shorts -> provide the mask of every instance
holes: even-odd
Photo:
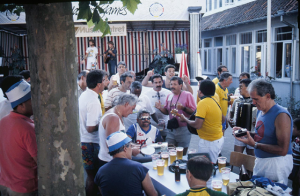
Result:
[[[217,164],[217,159],[222,149],[224,142],[224,137],[221,138],[217,140],[211,141],[205,140],[200,138],[198,145],[198,152],[201,153],[208,153],[210,156],[211,162],[215,164],[216,162]]]
[[[191,134],[188,129],[187,127],[180,127],[176,129],[170,130],[169,128],[168,131],[166,139],[166,142],[168,142],[168,144],[172,144],[179,147],[189,147],[190,142],[191,138]]]
[[[246,147],[248,149],[253,149],[255,148],[251,146],[244,143],[240,141],[235,138],[235,141],[234,145],[242,147]]]
[[[98,170],[100,166],[100,161],[98,157],[98,154],[100,149],[99,144],[95,143],[87,143],[83,142],[81,143],[82,153],[83,165],[86,170],[91,170],[95,169]]]

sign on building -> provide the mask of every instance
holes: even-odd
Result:
[[[100,30],[96,31],[93,31],[94,26],[90,27],[87,26],[89,25],[75,25],[75,37],[100,37],[103,35],[101,31],[100,33]],[[127,34],[127,28],[126,23],[122,24],[109,24],[111,33],[110,35],[108,34],[107,36],[126,36]]]

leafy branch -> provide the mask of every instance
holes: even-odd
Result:
[[[95,1],[79,1],[79,12],[77,18],[78,19],[84,19],[86,20],[89,27],[95,25],[93,29],[93,31],[97,31],[99,30],[103,33],[102,37],[108,34],[111,34],[110,28],[108,24],[108,19],[102,20],[104,19],[100,16],[102,15],[103,16],[105,12],[101,5],[106,4],[111,4],[115,1],[100,1],[100,3],[99,3]],[[133,15],[136,10],[139,3],[140,5],[140,0],[121,0],[123,4],[123,6],[127,8]]]

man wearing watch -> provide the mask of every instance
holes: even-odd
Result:
[[[276,104],[274,100],[275,98],[275,92],[272,84],[262,79],[256,79],[248,86],[248,90],[252,99],[258,110],[255,129],[255,134],[254,138],[250,137],[250,133],[248,131],[246,137],[236,138],[238,140],[255,148],[255,154],[256,158],[253,173],[253,175],[263,176],[277,182],[282,183],[287,185],[288,181],[288,177],[292,170],[293,166],[292,150],[291,145],[293,122],[290,113],[284,108]],[[233,131],[240,129],[239,127],[234,127]]]

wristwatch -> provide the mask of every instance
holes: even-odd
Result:
[[[256,141],[254,147],[256,150],[257,148],[258,143]]]

